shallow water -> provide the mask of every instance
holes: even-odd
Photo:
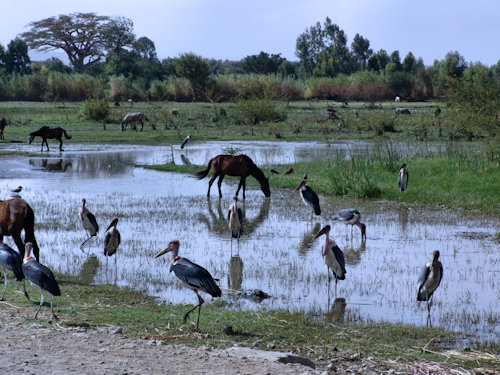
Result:
[[[433,250],[440,249],[445,277],[435,294],[431,313],[432,325],[473,333],[480,341],[497,340],[500,334],[500,266],[499,247],[494,238],[498,226],[487,217],[455,210],[333,198],[320,197],[323,215],[313,219],[296,192],[285,189],[272,189],[272,198],[266,199],[260,190],[248,189],[244,203],[245,232],[239,243],[230,239],[225,220],[231,198],[237,188],[235,180],[225,180],[222,187],[223,197],[220,201],[212,188],[212,198],[207,199],[208,179],[198,180],[188,175],[152,171],[133,167],[134,164],[170,162],[182,163],[182,154],[196,164],[203,164],[227,147],[238,145],[261,165],[305,161],[331,154],[331,147],[321,144],[234,142],[229,144],[220,142],[201,145],[182,153],[176,148],[165,147],[84,145],[68,144],[64,153],[52,151],[45,157],[0,157],[0,198],[9,199],[9,188],[24,186],[22,196],[34,209],[37,223],[36,236],[41,248],[41,261],[57,272],[76,274],[88,282],[111,283],[140,290],[172,303],[195,303],[195,293],[183,288],[169,271],[168,257],[155,259],[154,255],[173,239],[180,239],[180,254],[207,268],[219,281],[230,309],[281,309],[306,312],[331,321],[378,321],[399,322],[423,326],[427,324],[426,304],[416,302],[416,286],[420,268],[431,258]],[[327,269],[321,256],[324,236],[311,244],[311,237],[325,224],[332,224],[332,235],[346,256],[347,279],[337,284],[337,299],[333,280],[328,293]],[[354,206],[359,209],[367,226],[367,241],[361,243],[359,229],[351,230],[330,221],[338,209]],[[79,246],[86,237],[78,218],[82,198],[86,198],[88,207],[96,216],[101,229],[98,238],[92,238],[82,252]],[[118,217],[123,241],[116,256],[106,260],[102,251],[104,231],[114,217]],[[227,289],[246,290],[259,289],[273,296],[259,303],[232,295]],[[355,146],[340,143],[338,149],[351,149]],[[13,246],[12,238],[6,237],[5,242]],[[25,145],[15,145],[19,150],[26,150]],[[365,150],[374,147],[365,142]]]

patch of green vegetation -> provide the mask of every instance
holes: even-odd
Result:
[[[165,340],[169,343],[181,343],[194,346],[207,345],[223,348],[235,345],[254,346],[265,350],[270,343],[276,350],[296,352],[309,357],[321,366],[331,357],[360,358],[372,357],[380,369],[389,368],[389,360],[409,364],[420,361],[436,361],[467,368],[481,367],[500,370],[500,364],[488,360],[466,361],[447,356],[444,351],[461,345],[461,339],[442,329],[413,327],[395,324],[336,324],[299,313],[291,313],[283,311],[238,311],[226,310],[224,299],[203,305],[200,323],[201,335],[194,330],[196,311],[192,313],[192,321],[182,324],[184,313],[192,306],[163,304],[152,297],[113,285],[90,285],[73,276],[57,275],[63,296],[55,298],[55,310],[59,317],[59,324],[66,326],[81,326],[95,328],[102,326],[121,326],[125,335]],[[10,304],[26,310],[28,317],[36,312],[37,302],[29,303],[24,297],[20,283],[12,282],[7,295]],[[484,346],[473,342],[473,349],[499,353],[500,347],[498,342]],[[50,315],[50,304],[46,303],[39,317],[39,322],[45,323]],[[39,288],[27,284],[28,291],[32,297],[39,295]],[[233,330],[226,330],[229,325]]]

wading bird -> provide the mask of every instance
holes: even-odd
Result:
[[[3,293],[0,301],[4,301],[5,294],[7,289],[8,281],[7,270],[12,271],[17,281],[23,281],[23,288],[25,296],[30,300],[26,290],[24,281],[25,277],[22,268],[22,264],[23,260],[20,254],[16,251],[1,241],[0,242],[0,266],[3,270],[4,274],[4,281],[5,285]]]
[[[38,263],[35,259],[31,257],[31,251],[33,247],[32,243],[28,242],[25,246],[25,257],[22,265],[22,269],[26,278],[32,283],[40,287],[41,293],[41,301],[38,309],[35,315],[34,319],[37,319],[37,316],[43,306],[44,300],[44,296],[43,291],[45,290],[49,294],[50,298],[52,315],[56,320],[58,319],[54,312],[53,305],[53,296],[60,296],[61,292],[57,282],[51,270],[47,267]]]
[[[430,310],[432,303],[431,298],[433,294],[439,285],[441,281],[443,274],[443,268],[441,262],[438,260],[440,253],[437,249],[433,253],[433,259],[426,263],[425,267],[423,267],[418,280],[418,286],[417,301],[427,301],[428,317],[430,317]]]
[[[279,174],[279,172],[272,168],[270,168],[269,171],[274,174]]]
[[[345,280],[345,276],[346,272],[345,267],[345,262],[344,255],[342,251],[337,245],[334,240],[335,239],[329,237],[330,229],[331,229],[330,225],[327,225],[317,233],[313,239],[314,240],[325,234],[325,242],[322,253],[325,263],[329,269],[331,269],[335,278],[335,294],[337,294],[337,284],[338,280]],[[328,269],[328,285],[330,285],[330,274]]]
[[[293,168],[289,168],[288,170],[283,173],[286,174],[290,174],[294,172],[294,169]]]
[[[23,188],[22,186],[18,186],[17,188],[11,189],[11,192],[15,193],[19,193],[21,192]]]
[[[121,237],[120,233],[116,227],[119,220],[117,217],[111,223],[106,230],[104,241],[104,256],[112,256],[116,251],[119,246],[121,241]]]
[[[237,197],[234,197],[232,202],[229,208],[227,218],[228,223],[231,233],[232,238],[237,238],[239,242],[240,237],[243,232],[243,215],[242,206]]]
[[[400,168],[399,171],[399,187],[402,192],[406,190],[407,188],[408,183],[409,179],[409,176],[406,163],[403,163]]]
[[[318,197],[316,193],[307,185],[307,177],[305,174],[304,178],[305,177],[295,190],[295,191],[299,190],[300,195],[305,205],[309,207],[313,210],[316,215],[321,215],[321,210]]]
[[[89,233],[89,237],[82,243],[80,248],[83,249],[84,244],[93,237],[96,236],[99,230],[99,227],[95,217],[88,209],[85,205],[86,203],[86,199],[82,199],[83,204],[80,213],[80,220],[84,229]]]
[[[192,137],[190,133],[189,135],[185,137],[181,144],[181,149],[184,149],[182,148],[187,147],[188,143],[190,143],[192,139]]]
[[[172,252],[170,272],[174,272],[175,276],[187,287],[193,290],[197,295],[199,303],[184,315],[184,323],[185,323],[190,313],[198,307],[199,311],[196,326],[198,330],[201,306],[204,302],[203,298],[199,295],[198,291],[202,291],[209,294],[214,297],[220,297],[222,294],[220,289],[209,272],[204,268],[192,262],[185,258],[178,256],[179,246],[180,244],[178,240],[174,240],[169,243],[168,247],[156,254],[155,259],[168,252]]]
[[[366,238],[366,225],[360,222],[361,216],[360,212],[357,209],[351,208],[347,209],[343,209],[337,212],[337,213],[333,218],[333,220],[337,220],[347,225],[351,225],[351,237],[352,235],[352,229],[354,225],[358,226],[361,230],[362,240]]]

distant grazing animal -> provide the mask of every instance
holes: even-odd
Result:
[[[192,139],[192,137],[190,133],[187,137],[185,137],[181,144],[181,148],[182,150],[185,146],[186,148],[188,144]]]
[[[53,305],[53,296],[60,296],[61,292],[57,282],[51,270],[31,257],[31,251],[34,245],[30,242],[27,242],[25,247],[26,251],[22,266],[22,269],[26,278],[39,287],[41,291],[41,302],[34,318],[35,320],[44,303],[44,296],[43,291],[45,290],[50,296],[52,314],[55,320],[58,319],[54,312]]]
[[[171,115],[174,115],[175,116],[179,114],[179,113],[178,109],[171,109]]]
[[[59,147],[60,151],[64,151],[62,147],[63,143],[62,138],[63,133],[66,139],[71,139],[73,135],[68,135],[64,129],[60,127],[53,127],[43,126],[36,131],[29,133],[29,143],[30,145],[36,136],[40,136],[42,139],[41,151],[43,151],[43,145],[45,142],[48,151],[49,151],[49,147],[46,139],[57,139],[60,143]]]
[[[34,233],[34,222],[35,218],[33,210],[26,201],[20,198],[14,198],[4,201],[0,200],[0,242],[3,241],[3,236],[12,236],[13,239],[22,257],[24,257],[25,245],[21,238],[21,232],[24,228],[25,236],[25,242],[30,242],[33,244],[34,254],[37,260],[39,259],[39,248],[36,241]]]
[[[438,250],[435,250],[433,254],[433,259],[425,264],[421,272],[419,278],[418,282],[418,286],[417,301],[426,301],[429,314],[430,314],[430,308],[432,304],[431,298],[433,294],[439,285],[441,281],[443,274],[443,267],[440,261],[438,260],[440,253]]]
[[[395,102],[398,103],[400,102],[400,97],[398,96],[395,97]]]
[[[3,132],[5,127],[7,124],[6,118],[0,117],[0,139],[5,139],[4,136]]]
[[[403,163],[400,168],[399,171],[399,183],[400,191],[404,192],[407,188],[408,183],[409,179],[409,174],[408,172],[406,163]]]
[[[251,158],[243,154],[237,156],[231,155],[219,155],[213,158],[209,161],[206,169],[196,173],[197,179],[202,179],[207,176],[212,167],[213,175],[209,182],[209,186],[207,196],[209,196],[211,187],[215,179],[219,177],[218,183],[219,197],[222,197],[221,186],[223,180],[226,174],[230,176],[241,176],[236,195],[237,196],[242,186],[243,188],[243,198],[245,198],[246,178],[250,175],[254,177],[260,184],[261,189],[266,197],[270,197],[271,193],[270,191],[268,178],[266,178],[263,172],[254,163]]]
[[[396,114],[400,114],[411,115],[411,112],[406,108],[396,108],[395,111]]]
[[[127,101],[131,108],[132,108],[134,103],[133,99],[129,98],[131,99],[127,99],[129,100]]]
[[[133,124],[131,125],[133,130],[137,130],[135,123],[140,121],[141,125],[141,131],[143,130],[144,122],[142,121],[149,121],[149,120],[145,114],[141,112],[131,112],[126,114],[121,122],[121,130],[124,131],[129,123]]]

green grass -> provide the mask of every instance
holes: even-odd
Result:
[[[83,326],[93,328],[104,326],[121,326],[125,335],[138,337],[161,339],[169,343],[182,343],[195,346],[206,345],[223,348],[236,344],[266,349],[271,342],[275,350],[292,351],[309,357],[322,367],[328,365],[327,359],[334,356],[346,359],[354,355],[363,358],[371,357],[380,370],[392,368],[390,361],[405,364],[432,360],[445,363],[449,366],[469,368],[482,367],[500,370],[500,363],[485,360],[467,361],[452,357],[447,359],[446,350],[461,345],[462,336],[456,336],[442,329],[413,327],[396,324],[368,324],[360,325],[331,323],[324,320],[298,313],[290,313],[282,311],[237,311],[227,310],[223,299],[203,306],[200,322],[201,335],[194,330],[196,312],[192,312],[191,321],[183,325],[182,316],[192,306],[160,304],[152,297],[112,285],[88,285],[75,277],[57,276],[63,296],[55,298],[55,309],[63,326]],[[20,283],[12,282],[7,295],[8,303],[26,311],[27,316],[34,315],[38,302],[28,302],[22,293]],[[473,349],[498,354],[500,350],[499,342],[484,346],[469,339]],[[50,323],[50,306],[46,303],[39,317],[39,322],[45,324]],[[38,287],[27,285],[28,291],[33,298],[37,299],[39,295]],[[230,335],[224,332],[229,325],[234,330]],[[33,322],[28,317],[25,322]]]

